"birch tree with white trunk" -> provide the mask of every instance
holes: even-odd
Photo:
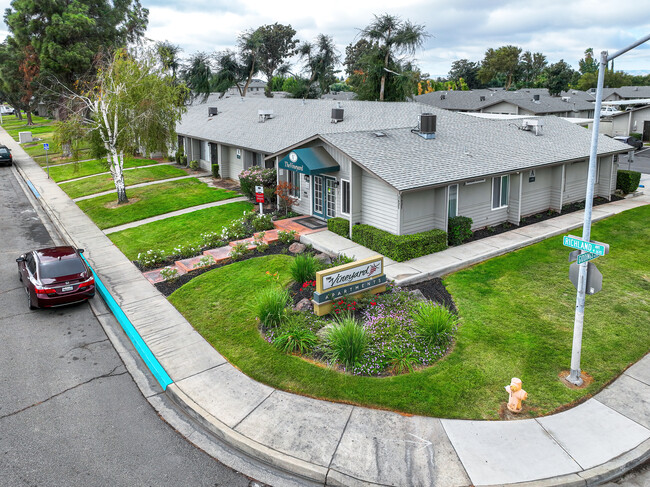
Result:
[[[128,203],[123,172],[125,155],[141,150],[146,154],[156,152],[167,154],[176,143],[176,124],[186,109],[187,88],[174,82],[173,78],[162,70],[152,52],[144,52],[138,56],[125,50],[119,50],[99,65],[96,76],[91,84],[75,93],[69,93],[68,100],[82,119],[89,134],[95,132],[102,144],[117,193],[118,204]]]

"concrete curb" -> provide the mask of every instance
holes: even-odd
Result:
[[[202,428],[207,431],[219,442],[227,445],[256,462],[260,462],[303,479],[307,485],[357,485],[376,486],[385,485],[357,479],[333,469],[308,462],[283,453],[250,439],[217,419],[188,396],[174,382],[168,386],[164,395],[186,415]],[[650,458],[650,438],[636,447],[621,455],[593,468],[562,476],[528,482],[507,484],[518,486],[549,486],[572,485],[580,486],[595,485],[616,479],[631,469],[641,464]],[[62,224],[53,208],[41,197],[38,201],[48,216],[56,225],[63,238],[73,243],[75,241]],[[506,250],[500,249],[475,257],[470,265],[495,256],[504,254],[521,246],[512,245]],[[155,409],[159,410],[155,403],[161,399],[158,395],[151,396],[151,391],[147,394],[140,383],[135,381]],[[28,181],[25,172],[16,164],[17,170],[23,180]],[[579,225],[564,229],[560,229],[553,235],[559,235]],[[551,235],[545,235],[533,240],[542,241]],[[428,278],[419,275],[413,277],[422,280]],[[606,218],[610,215],[602,215],[598,219]]]

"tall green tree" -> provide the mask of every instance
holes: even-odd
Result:
[[[362,71],[363,67],[360,61],[377,45],[365,39],[360,39],[354,44],[350,43],[345,50],[345,58],[344,60],[345,70],[348,77],[353,76],[356,71]]]
[[[181,67],[180,55],[182,51],[180,47],[171,43],[168,41],[164,41],[155,43],[155,49],[161,64],[163,70],[172,76],[175,80]]]
[[[521,48],[511,45],[506,45],[495,50],[491,48],[487,50],[479,72],[479,79],[484,83],[489,83],[500,76],[504,78],[505,85],[505,89],[508,90],[513,82],[517,80],[519,64],[519,57],[521,53]]]
[[[310,85],[316,82],[319,84],[321,94],[329,92],[329,86],[336,81],[336,72],[335,68],[340,62],[340,56],[336,48],[332,37],[323,34],[319,34],[314,43],[306,42],[302,43],[298,50],[301,59],[305,60],[305,67],[309,77],[308,81]]]
[[[597,73],[598,69],[598,60],[594,59],[594,55],[593,48],[587,48],[584,53],[584,58],[579,61],[579,72],[582,74],[593,73]]]
[[[380,81],[379,100],[384,102],[385,96],[386,82],[389,66],[392,60],[394,62],[399,60],[395,57],[401,54],[407,54],[414,55],[417,49],[421,48],[429,35],[426,33],[424,25],[416,24],[412,23],[408,20],[402,20],[397,16],[386,14],[379,16],[375,15],[374,21],[363,29],[360,34],[362,38],[366,39],[371,42],[377,42],[379,47],[379,54],[381,55],[383,63],[383,71]]]
[[[546,68],[546,84],[545,86],[551,96],[559,96],[562,91],[568,90],[574,74],[574,70],[563,60],[560,61],[551,65]]]
[[[269,83],[279,68],[285,64],[285,60],[296,54],[296,47],[299,41],[295,37],[296,31],[289,25],[284,25],[277,23],[270,25],[263,25],[256,30],[256,34],[262,42],[258,51],[259,67],[259,71],[265,75]]]
[[[142,149],[145,153],[158,152],[167,153],[176,139],[175,127],[185,109],[186,86],[175,83],[171,76],[162,72],[154,53],[148,52],[137,59],[124,50],[120,50],[99,64],[94,81],[78,92],[67,91],[67,98],[84,124],[86,130],[100,142],[106,154],[112,176],[116,187],[118,203],[128,202],[124,181],[123,168],[125,155]]]
[[[538,52],[536,53],[531,53],[530,51],[526,51],[521,56],[520,63],[521,81],[523,82],[523,86],[528,87],[535,87],[540,77],[543,73],[548,63],[544,54]]]
[[[189,60],[186,66],[182,70],[181,76],[191,93],[191,99],[201,98],[204,103],[210,94],[212,86],[213,77],[212,72],[212,60],[211,56],[203,52],[196,52]]]
[[[227,90],[234,86],[238,89],[240,96],[245,96],[243,89],[248,77],[250,70],[248,66],[239,58],[238,53],[231,50],[227,50],[217,54],[216,57],[218,68],[217,72],[213,78],[213,87],[214,91],[221,92],[223,96]]]
[[[466,83],[469,89],[481,88],[482,85],[478,78],[478,73],[480,69],[480,63],[476,62],[472,62],[466,59],[461,59],[452,62],[451,69],[448,74],[450,80],[460,84],[461,78]]]

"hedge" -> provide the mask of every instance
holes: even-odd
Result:
[[[472,233],[471,228],[473,221],[471,218],[462,216],[458,216],[449,218],[448,225],[448,243],[453,246],[461,244],[472,237]]]
[[[437,229],[410,235],[394,235],[386,231],[378,229],[373,226],[362,224],[352,226],[352,240],[393,260],[401,262],[440,251],[447,248],[447,233],[442,230]]]
[[[634,192],[638,188],[641,176],[641,173],[635,171],[623,170],[618,170],[617,175],[617,179],[616,188],[620,190],[626,194]]]
[[[345,238],[349,238],[349,220],[339,217],[334,217],[336,218],[331,218],[327,220],[327,226],[329,230]]]

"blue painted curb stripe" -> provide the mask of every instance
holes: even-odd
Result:
[[[40,198],[40,194],[39,193],[31,182],[32,181],[26,180],[27,184],[30,189],[35,196],[36,198]]]
[[[118,304],[104,285],[83,255],[82,257],[90,267],[95,279],[96,288],[99,293],[120,324],[145,363],[161,386],[164,390],[173,382],[162,366],[153,354]]]

